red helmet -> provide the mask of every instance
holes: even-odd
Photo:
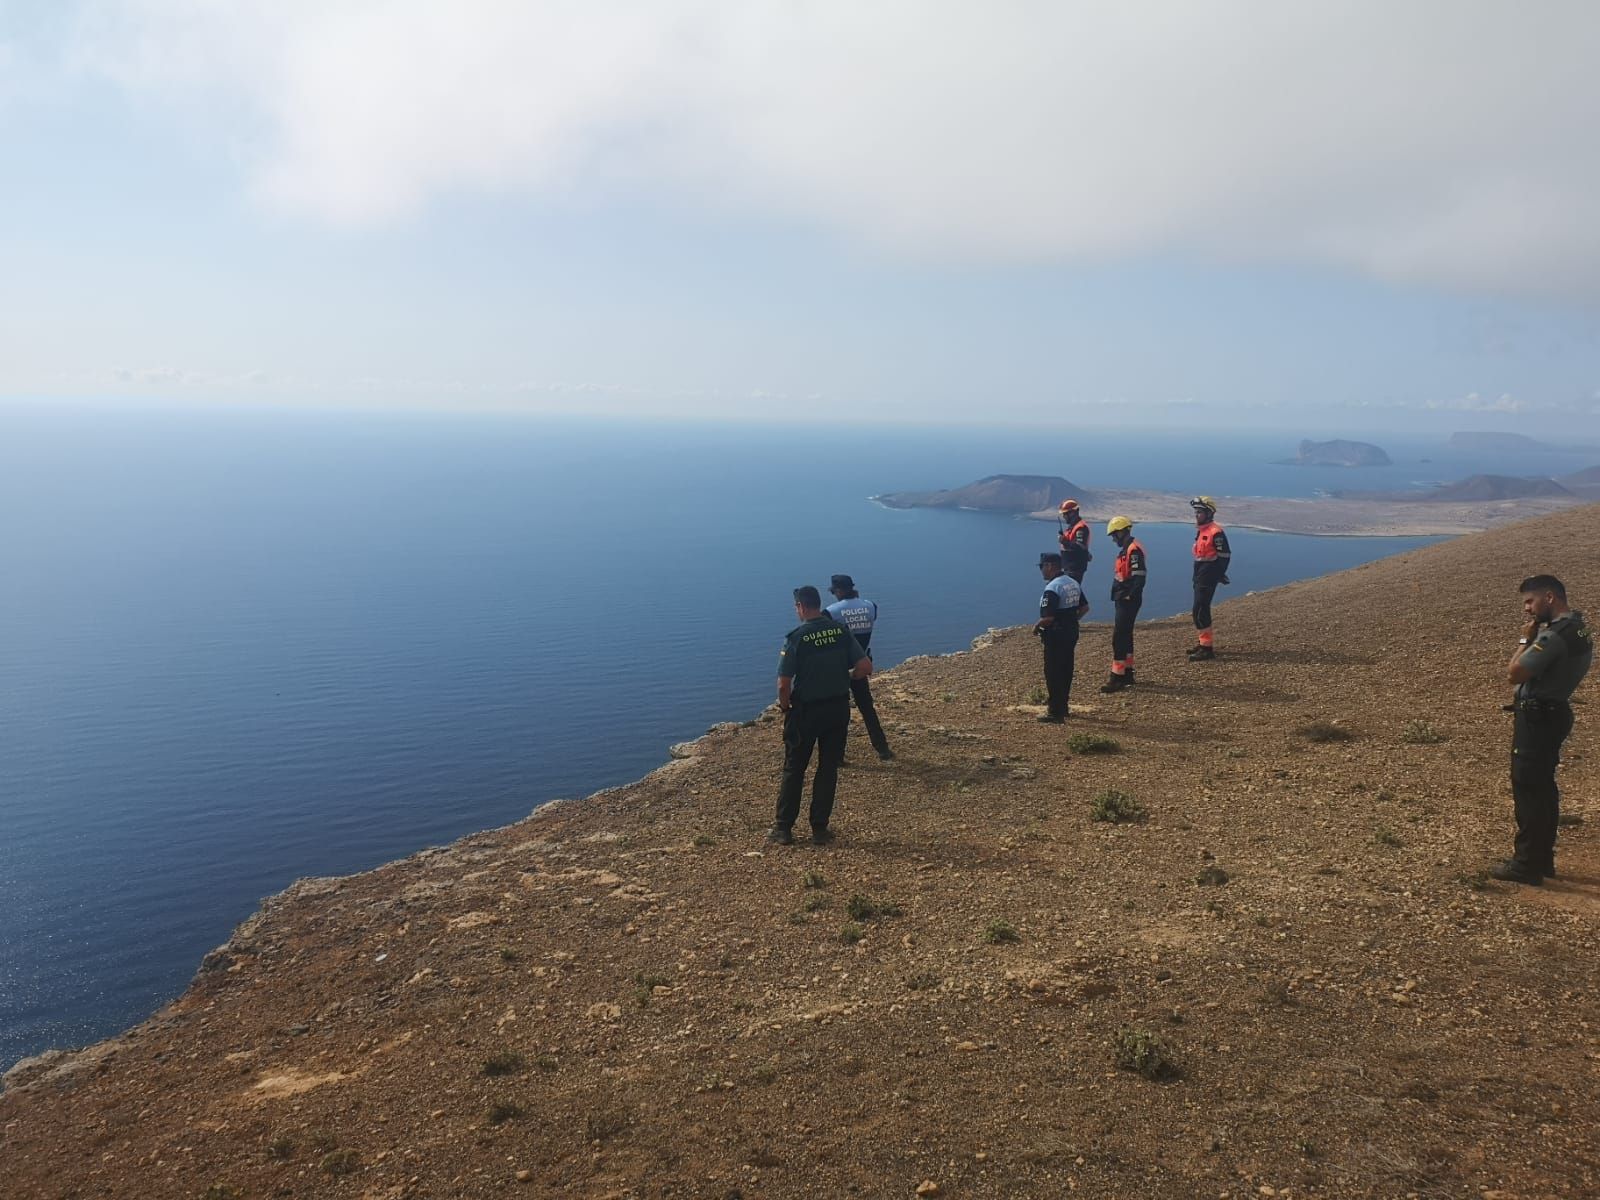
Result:
[[[1071,511],[1079,511],[1079,502],[1075,499],[1067,499],[1062,501],[1059,507],[1060,513],[1065,514]]]

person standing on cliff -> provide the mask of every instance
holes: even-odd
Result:
[[[1217,586],[1229,582],[1227,573],[1231,558],[1231,551],[1224,528],[1214,520],[1218,503],[1210,496],[1200,495],[1190,501],[1197,529],[1194,545],[1193,589],[1194,599],[1192,614],[1198,637],[1197,645],[1189,651],[1187,656],[1190,661],[1207,661],[1215,658],[1211,605]]]
[[[1112,643],[1113,658],[1110,679],[1099,690],[1103,693],[1115,693],[1135,684],[1133,642],[1134,625],[1141,606],[1147,575],[1145,550],[1134,537],[1132,519],[1118,514],[1107,523],[1107,533],[1119,549],[1115,560],[1111,593],[1115,616]]]
[[[1047,552],[1040,555],[1039,567],[1045,582],[1038,619],[1033,629],[1043,644],[1043,667],[1047,692],[1047,712],[1037,719],[1045,723],[1063,723],[1069,714],[1069,698],[1073,679],[1080,620],[1090,607],[1078,582],[1063,572],[1061,555]]]
[[[1513,856],[1490,870],[1492,878],[1536,886],[1555,874],[1554,852],[1559,821],[1559,793],[1556,777],[1561,748],[1574,723],[1570,697],[1587,673],[1593,658],[1592,637],[1580,613],[1569,608],[1564,584],[1553,575],[1537,575],[1524,580],[1519,587],[1526,621],[1507,668],[1509,682],[1516,685],[1511,768],[1510,772],[1516,827]]]
[[[847,574],[834,574],[831,579],[829,591],[836,601],[825,608],[827,615],[846,626],[855,637],[862,649],[870,655],[871,638],[879,610],[875,602],[861,597],[851,576]],[[851,677],[850,691],[872,744],[880,760],[888,761],[894,758],[876,712],[869,679]]]
[[[835,839],[829,825],[835,801],[839,765],[844,756],[852,679],[866,679],[873,663],[847,627],[823,612],[819,590],[809,585],[794,589],[794,606],[801,623],[788,633],[781,653],[777,682],[778,704],[784,715],[783,734],[785,752],[775,820],[766,837],[771,844],[791,845],[806,773],[814,749],[818,753],[809,813],[813,843],[824,844]]]
[[[1089,548],[1091,528],[1081,515],[1078,502],[1074,499],[1067,499],[1061,503],[1059,511],[1060,530],[1058,537],[1064,573],[1081,585],[1092,557]]]

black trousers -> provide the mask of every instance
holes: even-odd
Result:
[[[1211,604],[1220,580],[1196,578],[1193,585],[1193,608],[1192,613],[1194,626],[1198,630],[1210,629],[1212,625]]]
[[[1067,716],[1075,665],[1075,653],[1079,637],[1078,625],[1075,621],[1068,625],[1059,625],[1042,631],[1044,673],[1048,699],[1048,710],[1051,715]]]
[[[1573,725],[1572,709],[1565,703],[1520,701],[1516,706],[1511,765],[1511,780],[1517,829],[1514,856],[1518,862],[1541,872],[1553,869],[1559,814],[1559,795],[1556,776],[1561,747]]]
[[[1113,659],[1120,662],[1132,655],[1134,649],[1133,632],[1136,619],[1142,605],[1142,598],[1134,600],[1114,600],[1115,617],[1112,640]]]
[[[887,749],[887,741],[877,714],[868,678],[856,679],[852,678],[850,685],[850,693],[859,712],[871,743],[875,749],[881,752]]]
[[[849,698],[848,694],[825,700],[796,703],[785,717],[783,731],[785,752],[775,820],[777,826],[792,828],[798,816],[805,775],[813,753],[817,752],[817,765],[813,781],[809,819],[813,830],[827,827],[834,806],[839,767],[844,755],[849,718]]]

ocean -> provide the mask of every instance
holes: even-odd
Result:
[[[147,410],[36,405],[0,408],[0,1066],[48,1047],[81,1045],[131,1026],[182,990],[201,959],[267,896],[303,876],[351,873],[643,774],[714,722],[752,717],[768,700],[793,586],[848,571],[883,610],[874,646],[880,669],[912,655],[965,649],[986,627],[1032,621],[1040,588],[1036,554],[1054,546],[1053,525],[968,512],[886,510],[867,499],[877,492],[955,486],[994,472],[1061,474],[1083,485],[1299,496],[1334,487],[1384,488],[1487,469],[1550,473],[1591,464],[1564,454],[1485,463],[1443,453],[1441,439],[1381,438],[1397,466],[1359,471],[1275,466],[1300,435],[853,429],[826,423],[771,427],[352,412]],[[1232,595],[1341,569],[1430,540],[1288,537],[1236,530]],[[1139,527],[1152,562],[1146,616],[1188,609],[1188,511],[1169,524]],[[1093,511],[1096,558],[1086,582],[1096,618],[1107,616],[1111,548]],[[1105,663],[1082,661],[1080,678],[1097,685]]]

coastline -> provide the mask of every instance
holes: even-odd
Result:
[[[1490,1190],[1537,1122],[1547,1154],[1518,1174],[1521,1188],[1581,1193],[1596,1182],[1589,1150],[1600,1116],[1581,1056],[1556,1053],[1576,1022],[1596,1016],[1584,954],[1596,921],[1594,829],[1563,830],[1564,880],[1535,894],[1461,882],[1506,835],[1503,750],[1502,685],[1481,661],[1513,621],[1482,561],[1514,576],[1555,553],[1580,600],[1600,593],[1600,548],[1578,517],[1438,546],[1226,601],[1218,610],[1224,657],[1211,670],[1182,664],[1186,621],[1140,623],[1141,690],[1109,699],[1093,693],[1107,630],[1086,631],[1072,731],[1113,736],[1121,754],[1069,755],[1060,732],[1032,722],[1039,652],[1020,627],[979,634],[968,651],[912,658],[879,678],[879,706],[900,759],[847,768],[841,794],[841,848],[763,846],[776,760],[772,719],[717,725],[645,777],[350,877],[296,881],[212,952],[182,996],[128,1033],[41,1067],[0,1094],[0,1124],[19,1193],[259,1194],[341,1187],[385,1197],[527,1193],[710,1195],[924,1194],[1047,1196],[1218,1194],[1240,1180],[1305,1193],[1394,1195],[1393,1161],[1428,1161],[1436,1191]],[[1116,1067],[1111,1047],[1122,1028],[1151,1031],[1179,1064],[1160,1084]],[[1109,786],[1146,804],[1143,821],[1093,822],[1088,800]],[[1537,974],[1495,968],[1497,956],[1534,941],[1549,948]],[[1566,771],[1580,807],[1599,769],[1583,754]],[[1396,729],[1423,712],[1440,744],[1397,742]],[[1348,731],[1347,740],[1312,743],[1297,730],[1318,720]],[[1444,1103],[1451,1120],[1397,1119]],[[1159,1177],[1135,1147],[1163,1145]],[[1445,1156],[1446,1140],[1481,1146],[1482,1154]],[[1536,1052],[1553,1065],[1530,1080],[1524,1061]]]

